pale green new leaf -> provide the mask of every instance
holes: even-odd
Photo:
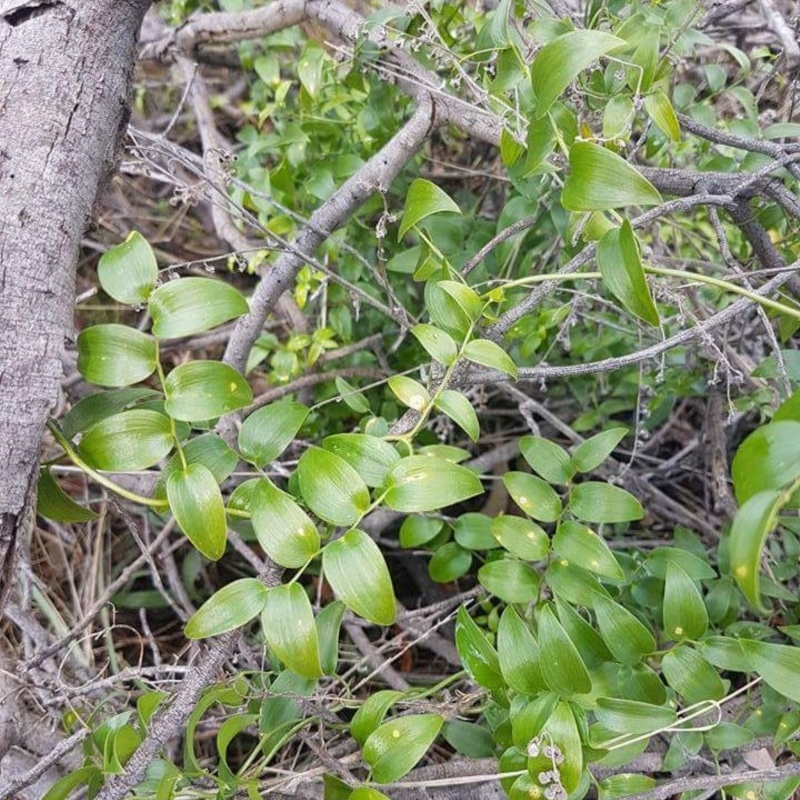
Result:
[[[366,511],[370,503],[369,491],[363,479],[349,463],[334,453],[321,448],[310,448],[301,457],[298,463],[297,474],[300,490],[307,505],[318,517],[335,525],[346,526],[355,524]]]
[[[158,269],[156,259],[148,242],[138,232],[132,231],[124,242],[111,248],[101,256],[98,266],[98,279],[104,291],[115,300],[128,305],[137,306],[144,304],[152,292],[158,278]]]
[[[480,426],[478,418],[473,406],[465,395],[455,390],[446,389],[441,391],[434,401],[434,406],[453,420],[469,437],[473,442],[477,441],[480,435]]]
[[[569,503],[569,508],[575,516],[584,521],[596,523],[612,523],[630,521],[641,519],[644,515],[644,510],[638,500],[624,489],[603,482],[587,481],[573,487],[570,492]]]
[[[491,368],[496,369],[507,374],[515,381],[518,377],[518,368],[506,351],[492,341],[485,339],[475,339],[467,343],[463,351],[463,357],[472,362]]]
[[[418,177],[412,181],[407,193],[404,213],[400,222],[398,241],[404,236],[407,231],[431,215],[443,212],[449,212],[461,214],[460,208],[445,192],[432,182]]]
[[[415,380],[406,376],[400,375],[393,375],[388,382],[389,388],[402,403],[412,409],[418,411],[424,410],[430,403],[431,399],[427,390],[422,384]]]
[[[680,140],[681,132],[679,121],[670,101],[666,94],[661,89],[656,89],[646,95],[644,99],[644,107],[648,114],[661,131],[671,140],[676,142]]]
[[[243,578],[230,583],[218,591],[195,612],[186,624],[185,635],[191,639],[200,639],[218,635],[242,626],[254,618],[261,612],[269,591],[257,578]]]

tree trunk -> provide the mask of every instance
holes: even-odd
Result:
[[[76,264],[80,239],[90,219],[97,194],[113,166],[116,149],[128,119],[128,103],[139,26],[151,0],[0,0],[0,609],[12,585],[16,552],[33,519],[39,448],[45,422],[58,393],[64,338],[71,336]]]

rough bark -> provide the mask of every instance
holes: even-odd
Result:
[[[0,465],[0,608],[12,585],[15,554],[32,518],[39,446],[45,422],[57,396],[64,339],[71,335],[75,272],[80,237],[88,224],[99,188],[113,167],[117,144],[127,122],[129,93],[140,23],[151,0],[0,0]]]

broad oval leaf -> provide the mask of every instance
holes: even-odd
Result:
[[[363,748],[363,758],[370,767],[373,780],[381,784],[395,782],[408,773],[422,757],[436,738],[445,720],[440,716],[432,714],[417,714],[395,718],[379,726],[367,739]]]
[[[318,635],[312,608],[305,591],[296,583],[291,583],[269,589],[261,614],[262,629],[265,638],[271,649],[289,669],[303,677],[313,679],[322,676],[320,659]]]
[[[547,689],[542,670],[541,660],[547,656],[542,653],[532,632],[513,607],[509,605],[505,609],[500,618],[497,631],[497,650],[501,672],[507,684],[515,691],[527,695],[536,696]]]
[[[768,613],[769,609],[761,601],[759,572],[762,551],[768,534],[774,529],[777,523],[777,517],[784,500],[780,491],[769,490],[760,492],[750,497],[736,512],[729,536],[729,556],[731,573],[748,601],[762,613]]]
[[[344,433],[326,437],[321,443],[323,448],[341,457],[356,470],[368,487],[375,487],[383,485],[391,469],[401,458],[396,449],[386,441],[375,436],[355,433]]]
[[[708,700],[720,700],[726,694],[726,686],[715,669],[693,648],[680,644],[664,655],[661,666],[663,675],[669,686],[682,696],[688,705]]]
[[[531,65],[531,82],[537,100],[536,107],[536,116],[542,118],[552,104],[580,72],[596,61],[599,57],[614,50],[628,46],[625,41],[605,32],[594,30],[576,30],[564,34],[547,43],[538,52]]]
[[[615,581],[623,581],[625,576],[616,558],[604,540],[589,528],[570,520],[565,520],[560,523],[552,542],[554,551],[571,562],[595,574],[603,576]]]
[[[443,389],[434,400],[434,406],[455,422],[469,437],[473,442],[477,441],[480,435],[480,424],[474,408],[468,398],[463,393],[453,390]]]
[[[85,397],[76,403],[64,417],[61,422],[61,430],[66,438],[71,439],[77,434],[85,431],[98,422],[139,403],[157,398],[159,394],[151,389],[143,388],[122,388],[114,390],[96,392]]]
[[[568,453],[562,447],[547,439],[536,436],[523,436],[519,442],[520,452],[531,468],[547,482],[553,484],[566,484],[570,482],[575,472],[575,468]]]
[[[254,486],[250,499],[250,509],[253,528],[260,544],[269,557],[279,565],[289,568],[300,568],[316,555],[320,546],[320,538],[316,527],[308,516],[293,499],[263,478]]]
[[[483,304],[478,294],[470,287],[461,282],[449,280],[443,280],[438,282],[438,286],[453,298],[472,322],[476,322],[480,317],[483,308]]]
[[[225,551],[227,536],[227,522],[220,487],[210,470],[201,463],[187,464],[186,469],[173,472],[167,480],[167,496],[170,507],[179,525],[196,549],[211,560],[218,560]]]
[[[499,544],[491,532],[492,518],[484,514],[473,512],[460,515],[455,522],[453,530],[455,539],[462,547],[472,550],[489,550],[497,548]]]
[[[428,565],[428,573],[431,579],[438,583],[449,583],[458,579],[468,572],[472,564],[472,554],[455,542],[448,542],[435,551]]]
[[[37,489],[37,513],[42,516],[56,521],[70,523],[86,522],[98,518],[99,514],[77,503],[67,494],[63,491],[53,476],[50,468],[46,467],[41,469]]]
[[[616,427],[601,432],[581,443],[573,452],[571,458],[572,463],[576,470],[582,473],[587,473],[591,472],[601,465],[609,456],[620,442],[628,434],[628,429],[623,427]]]
[[[244,420],[238,434],[238,444],[242,458],[258,467],[262,467],[276,459],[291,443],[302,426],[309,412],[307,407],[291,400],[284,400],[266,406],[255,411]]]
[[[518,368],[507,352],[494,342],[486,339],[474,339],[467,343],[462,352],[463,357],[472,362],[491,368],[496,369],[507,374],[515,381],[518,377]]]
[[[794,646],[790,646],[745,639],[740,639],[739,643],[742,650],[752,667],[772,689],[796,703],[800,703],[800,649]]]
[[[156,343],[153,338],[133,328],[124,325],[108,324],[89,327],[80,333],[77,340],[78,356],[77,368],[86,380],[97,385],[118,387],[130,385],[145,380],[156,369],[157,359]]]
[[[515,559],[500,559],[488,563],[481,567],[478,573],[478,581],[487,591],[508,603],[526,603],[534,600],[538,596],[541,580],[539,574],[530,566]]]
[[[388,569],[380,549],[366,533],[354,529],[327,545],[323,550],[322,561],[323,572],[337,597],[359,616],[378,625],[390,625],[394,621],[396,613],[394,593]]]
[[[576,141],[570,149],[569,158],[571,170],[564,183],[561,199],[564,208],[575,211],[587,211],[606,210],[633,205],[657,205],[663,201],[655,187],[624,159],[603,147],[587,141]]]
[[[457,358],[458,350],[456,343],[448,333],[433,325],[425,323],[419,323],[412,328],[411,332],[433,359],[446,366],[453,364]]]
[[[709,564],[697,555],[681,548],[675,547],[659,547],[648,556],[645,562],[649,573],[664,580],[670,563],[676,563],[691,579],[696,581],[716,578],[717,574]]]
[[[137,306],[146,303],[158,279],[158,269],[156,259],[148,242],[138,232],[132,231],[124,242],[111,248],[102,255],[98,264],[98,279],[104,291],[117,301],[128,305]]]
[[[438,284],[442,283],[432,278],[425,283],[424,295],[425,305],[429,312],[431,321],[438,327],[448,332],[459,341],[463,341],[468,334],[472,326],[472,322],[469,316],[451,294]]]
[[[655,650],[656,642],[652,634],[637,617],[621,605],[605,595],[597,593],[593,598],[593,605],[599,630],[607,647],[620,663],[630,665],[638,663],[642,658]]]
[[[153,319],[152,333],[160,339],[180,338],[202,332],[247,313],[249,309],[248,303],[241,293],[233,287],[221,281],[202,277],[187,277],[165,283],[153,292],[149,300],[149,309]]]
[[[604,284],[629,312],[651,325],[659,326],[660,318],[647,283],[641,260],[637,238],[628,220],[624,220],[621,227],[609,230],[601,238],[597,245],[596,258]]]
[[[563,509],[560,498],[547,482],[536,476],[522,472],[510,471],[503,476],[503,483],[511,496],[524,513],[536,520],[546,522],[556,522],[560,517]]]
[[[297,468],[297,477],[300,490],[307,505],[317,516],[329,523],[340,526],[354,525],[368,509],[370,502],[369,490],[357,471],[342,458],[334,453],[320,448],[310,448],[300,458]]]
[[[394,375],[388,379],[389,388],[402,403],[412,409],[418,411],[422,411],[430,405],[431,399],[427,390],[422,384],[415,380],[406,376],[400,375]]]
[[[541,655],[540,664],[545,681],[551,690],[563,697],[579,694],[588,694],[592,689],[592,680],[577,648],[556,618],[550,606],[546,604],[541,610],[538,617],[538,641]]]
[[[800,422],[791,420],[782,420],[762,426],[748,436],[739,447],[733,460],[731,469],[737,501],[743,505],[752,497],[761,492],[780,489],[796,480],[800,475]]]
[[[663,607],[664,632],[669,637],[677,639],[697,639],[703,636],[708,628],[708,613],[700,591],[695,583],[679,565],[671,561],[667,567]]]
[[[386,481],[388,490],[385,496],[385,503],[394,510],[408,513],[438,510],[462,501],[479,494],[484,490],[477,475],[467,468],[436,457],[426,456],[410,456],[400,460],[392,469]]]
[[[612,523],[639,520],[644,516],[644,511],[638,500],[624,489],[602,482],[589,481],[577,485],[571,490],[569,500],[569,508],[575,516],[584,521],[596,523]]]
[[[595,575],[579,566],[570,563],[567,558],[554,559],[546,571],[545,576],[548,587],[559,598],[569,603],[588,608],[592,607],[595,593],[608,594]]]
[[[597,631],[568,603],[563,602],[557,598],[555,602],[559,621],[570,639],[576,646],[585,664],[590,670],[606,662],[612,661],[613,657]]]
[[[459,656],[466,671],[476,683],[491,691],[497,691],[502,689],[504,683],[497,652],[487,639],[486,636],[470,616],[463,604],[457,611],[455,629],[455,641]]]
[[[383,721],[389,709],[404,697],[404,693],[396,690],[379,690],[369,695],[355,714],[350,724],[350,733],[354,740],[362,747],[367,739],[379,726]]]
[[[616,698],[599,697],[597,701],[596,717],[598,721],[608,729],[622,733],[639,734],[645,734],[666,728],[674,725],[677,719],[677,714],[673,709],[653,704]]]
[[[443,212],[461,214],[460,208],[445,192],[432,182],[425,179],[417,178],[412,181],[407,192],[404,212],[400,224],[398,235],[398,241],[404,236],[407,231],[431,215]]]
[[[261,612],[269,591],[257,578],[243,578],[226,585],[205,602],[187,622],[184,633],[189,639],[200,639],[218,635],[242,626],[254,618]]]
[[[166,483],[169,477],[173,472],[182,470],[184,463],[189,464],[198,463],[209,469],[219,485],[230,476],[238,462],[238,456],[217,433],[207,433],[192,439],[182,445],[182,454],[176,453],[170,458],[162,470],[154,491],[155,496],[162,498],[166,496]]]
[[[431,541],[441,532],[444,525],[443,520],[420,515],[408,515],[400,526],[399,537],[400,546],[406,549],[419,547]]]
[[[253,399],[252,392],[248,384],[241,374],[227,364],[216,361],[191,361],[178,366],[170,372],[164,383],[164,388],[166,397],[165,410],[174,419],[190,422],[211,420],[249,405]]]
[[[100,421],[87,430],[78,448],[78,452],[91,466],[107,471],[132,471],[146,469],[165,457],[175,444],[169,420],[164,414],[140,408],[116,414]]]
[[[523,517],[501,514],[494,519],[491,526],[491,532],[503,548],[517,557],[526,561],[538,561],[547,557],[550,549],[550,540],[546,532],[538,525]]]

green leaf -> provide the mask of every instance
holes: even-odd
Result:
[[[740,639],[739,644],[744,654],[749,660],[752,667],[770,687],[796,703],[800,703],[800,647],[775,644],[747,639]]]
[[[654,637],[638,618],[620,604],[602,594],[596,593],[593,598],[593,605],[599,630],[607,647],[620,663],[630,665],[640,662],[642,658],[655,650],[656,642]]]
[[[291,400],[284,400],[266,406],[255,411],[244,420],[238,434],[238,445],[242,458],[258,467],[263,467],[277,458],[292,442],[305,421],[309,412],[307,407]]]
[[[247,382],[235,369],[224,363],[216,361],[191,361],[178,366],[170,372],[164,383],[164,388],[166,397],[165,410],[174,419],[190,422],[211,420],[249,405],[253,399],[252,392]]]
[[[605,285],[629,312],[651,325],[658,326],[660,321],[657,309],[651,295],[646,279],[640,256],[638,241],[628,220],[624,220],[621,227],[613,228],[605,233],[598,243],[596,253],[597,262]]]
[[[571,564],[566,558],[558,558],[553,561],[547,569],[545,576],[547,585],[556,596],[569,603],[586,607],[592,607],[595,593],[608,594],[594,575],[581,567]]]
[[[561,35],[544,45],[539,51],[533,61],[530,68],[532,87],[537,99],[536,110],[537,119],[543,117],[552,104],[574,79],[601,56],[627,45],[625,41],[607,33],[595,30],[577,30]]]
[[[795,481],[800,475],[800,422],[788,420],[769,423],[759,428],[747,437],[737,451],[732,463],[732,476],[737,500],[742,505],[755,495],[762,492],[779,489]]]
[[[363,516],[370,504],[369,490],[357,471],[342,458],[334,453],[320,448],[310,448],[300,458],[297,468],[297,477],[300,490],[307,505],[318,517],[334,525],[343,526],[353,525]]]
[[[455,641],[459,656],[466,671],[476,683],[491,691],[501,690],[504,684],[497,652],[488,641],[485,635],[471,617],[463,605],[457,611],[455,629]]]
[[[363,747],[363,758],[370,767],[373,780],[381,784],[395,782],[408,773],[422,757],[436,738],[444,721],[441,716],[432,714],[416,714],[393,719],[379,726],[368,738]]]
[[[577,648],[556,618],[550,606],[546,604],[541,610],[538,617],[538,641],[541,654],[540,665],[546,683],[551,690],[563,697],[579,694],[588,694],[592,689],[592,680]]]
[[[653,789],[656,781],[650,776],[632,773],[624,773],[605,778],[599,785],[599,800],[615,800],[619,798],[646,793]]]
[[[629,138],[632,122],[635,115],[635,107],[630,97],[625,95],[618,95],[611,98],[606,104],[603,112],[602,125],[603,139],[610,140],[620,138],[625,139]]]
[[[541,580],[539,574],[531,567],[524,563],[514,559],[502,559],[486,563],[478,572],[478,581],[487,591],[502,600],[509,603],[526,603],[535,599],[538,595]]]
[[[740,644],[740,639],[722,636],[707,636],[699,645],[699,649],[704,658],[712,665],[726,671],[735,672],[750,672],[754,670],[751,660],[744,652]]]
[[[573,466],[578,472],[585,473],[591,472],[601,465],[610,455],[623,438],[627,435],[629,429],[622,427],[616,427],[604,431],[586,440],[577,447],[572,454],[571,459]]]
[[[132,231],[124,242],[111,248],[101,256],[98,266],[98,279],[104,291],[116,301],[129,305],[136,306],[144,304],[148,299],[158,279],[158,267],[150,245],[138,232]]]
[[[754,733],[750,730],[740,725],[730,722],[722,722],[719,723],[705,734],[705,739],[706,743],[710,749],[716,752],[732,749],[738,749],[751,742],[754,738]]]
[[[312,99],[317,97],[322,81],[322,72],[326,54],[324,50],[313,42],[308,42],[305,47],[302,55],[297,65],[297,69],[298,77],[303,87]]]
[[[485,339],[473,339],[463,348],[463,357],[472,362],[504,372],[514,380],[518,379],[518,371],[516,365],[506,351],[492,341]]]
[[[322,670],[325,675],[333,675],[336,671],[338,659],[339,635],[342,621],[346,607],[343,602],[335,600],[322,608],[316,617],[316,623],[319,646],[320,662]]]
[[[445,721],[442,731],[443,738],[458,754],[471,759],[486,758],[495,756],[495,746],[494,739],[491,733],[484,725],[456,719]]]
[[[239,291],[225,282],[203,277],[187,277],[165,283],[153,292],[149,300],[149,309],[153,319],[152,333],[160,339],[180,338],[203,332],[248,313],[249,307],[247,301]]]
[[[483,487],[477,475],[465,467],[432,456],[410,456],[400,460],[393,468],[386,480],[387,492],[384,499],[387,505],[394,510],[409,513],[439,510],[482,493]]]
[[[576,472],[569,455],[563,448],[547,439],[536,436],[524,436],[519,441],[520,452],[531,468],[547,482],[553,484],[568,484]]]
[[[569,508],[575,516],[582,520],[595,523],[612,523],[629,521],[641,519],[644,515],[644,511],[638,500],[632,495],[623,489],[606,483],[590,481],[576,485],[571,489],[569,500]]]
[[[768,490],[760,492],[748,498],[735,514],[729,537],[729,557],[731,573],[748,601],[762,613],[768,613],[770,609],[761,602],[759,570],[762,552],[768,535],[776,526],[778,513],[784,502],[781,492]]]
[[[98,783],[102,784],[103,775],[99,768],[94,766],[80,767],[55,781],[42,798],[42,800],[66,800],[73,796],[74,791],[78,786],[87,785],[91,783]]]
[[[669,637],[679,639],[697,639],[703,636],[708,628],[708,613],[702,596],[695,583],[677,563],[670,563],[667,568],[663,606],[663,621],[665,634]]]
[[[426,544],[435,538],[441,531],[444,525],[443,520],[419,515],[408,515],[400,526],[399,537],[400,547],[407,549],[419,547]]]
[[[472,554],[463,548],[455,542],[449,542],[435,551],[428,565],[428,572],[431,579],[438,583],[449,583],[468,573],[472,563]]]
[[[370,787],[363,786],[356,789],[348,796],[347,800],[391,800],[388,796]]]
[[[137,409],[117,414],[102,420],[87,430],[78,448],[78,453],[94,468],[111,471],[131,471],[147,469],[167,455],[174,445],[169,419],[162,414],[150,410]]]
[[[157,359],[157,351],[155,339],[128,326],[113,324],[91,326],[80,333],[77,340],[78,356],[77,368],[87,381],[101,386],[127,386],[145,380],[156,369]]]
[[[321,443],[323,448],[342,458],[355,469],[368,487],[375,487],[383,485],[393,466],[399,462],[401,457],[392,445],[382,439],[370,435],[353,433],[344,433],[326,437]]]
[[[556,606],[559,621],[570,639],[576,646],[584,662],[590,670],[606,662],[612,661],[613,657],[595,628],[591,625],[568,603],[563,602],[557,597]]]
[[[53,476],[50,468],[42,468],[39,475],[37,494],[37,513],[42,516],[56,521],[68,523],[77,523],[90,521],[96,519],[99,515],[95,512],[78,504],[62,490]]]
[[[446,280],[440,280],[437,285],[454,299],[464,312],[471,322],[475,322],[480,318],[483,308],[483,304],[479,296],[472,288],[458,281]]]
[[[438,285],[442,282],[432,278],[426,282],[424,294],[425,305],[428,310],[432,322],[438,327],[448,332],[459,341],[463,341],[468,334],[472,326],[472,320],[450,293]]]
[[[187,469],[173,472],[167,480],[167,496],[170,507],[179,525],[196,549],[211,560],[217,560],[224,554],[227,537],[227,522],[220,487],[210,470],[200,463],[187,464]]]
[[[570,520],[564,520],[559,525],[553,540],[553,550],[564,558],[594,574],[603,576],[615,581],[623,581],[625,576],[616,558],[603,539],[587,527]]]
[[[462,515],[455,521],[454,530],[454,538],[464,549],[477,550],[488,550],[498,548],[499,544],[491,532],[492,518],[484,514],[471,512]]]
[[[673,709],[653,704],[615,698],[599,697],[597,701],[596,715],[599,723],[612,731],[631,734],[645,734],[674,725],[677,719],[677,714]]]
[[[394,375],[388,379],[389,388],[402,403],[412,409],[418,411],[422,411],[430,405],[431,399],[427,389],[417,381],[406,376],[400,375]]]
[[[555,522],[560,518],[562,511],[561,499],[547,482],[536,476],[521,472],[512,471],[503,475],[503,482],[510,495],[521,509],[529,516],[539,521],[548,522]]]
[[[356,413],[362,414],[369,413],[370,409],[370,404],[364,395],[343,378],[336,376],[335,383],[337,391],[347,406]]]
[[[98,422],[122,411],[138,402],[155,398],[158,394],[151,389],[141,388],[124,388],[116,390],[102,391],[87,396],[76,403],[64,417],[61,423],[61,431],[67,439],[71,439],[77,434],[86,430]]]
[[[450,366],[455,362],[458,352],[457,344],[449,334],[433,325],[425,323],[416,324],[410,331],[433,359],[446,366]]]
[[[187,464],[199,463],[208,468],[219,485],[228,478],[238,463],[238,456],[217,433],[208,433],[194,438],[182,445],[183,455],[183,461],[178,453],[174,454],[163,468],[154,492],[155,496],[161,498],[166,497],[166,482],[172,473],[183,469],[184,459]]]
[[[667,570],[670,564],[676,564],[693,580],[709,580],[717,577],[716,572],[707,562],[687,550],[676,547],[659,547],[648,556],[645,563],[650,574],[662,579],[666,579]]]
[[[509,687],[520,694],[536,696],[547,689],[542,671],[542,654],[533,633],[512,606],[507,606],[500,617],[497,632],[497,652],[502,675]]]
[[[350,733],[354,740],[362,747],[368,738],[382,723],[389,709],[405,696],[401,691],[391,690],[379,690],[369,695],[355,714],[350,724]]]
[[[686,704],[690,705],[707,700],[720,700],[726,694],[726,687],[716,670],[696,650],[684,645],[679,645],[664,655],[661,666],[663,675],[669,686],[684,698]]]
[[[320,545],[320,538],[316,527],[312,521],[293,499],[263,478],[257,482],[252,494],[250,505],[252,524],[260,545],[271,559],[280,565],[289,568],[301,568],[318,552]]]
[[[480,435],[480,424],[476,413],[472,405],[465,395],[455,390],[443,389],[435,399],[434,406],[440,411],[445,414],[461,427],[473,442],[477,441]]]
[[[449,212],[461,214],[460,208],[445,192],[433,183],[425,179],[417,178],[412,181],[407,193],[404,213],[400,222],[398,241],[413,227],[431,215],[443,212]]]
[[[491,526],[492,534],[504,549],[521,559],[527,561],[540,561],[547,557],[550,547],[550,540],[546,532],[538,525],[525,518],[502,514],[494,519]]]
[[[675,142],[680,140],[681,132],[679,122],[672,106],[666,94],[661,89],[656,89],[647,94],[644,99],[644,106],[646,111],[658,128],[671,140]]]
[[[512,740],[515,746],[524,751],[535,738],[540,734],[559,701],[558,695],[548,691],[540,691],[535,699],[527,703],[513,715],[511,720],[512,730]]]
[[[262,631],[268,644],[273,651],[288,668],[303,677],[314,679],[323,675],[320,660],[318,635],[312,608],[308,598],[302,587],[295,582],[271,588],[268,592],[261,614]]]
[[[337,597],[359,616],[378,625],[391,625],[395,618],[396,612],[393,588],[386,563],[380,549],[368,535],[358,530],[350,530],[342,537],[328,544],[323,550],[322,561],[323,572]]]
[[[569,156],[571,171],[564,183],[561,199],[564,208],[575,211],[607,210],[632,205],[657,205],[663,201],[659,193],[632,165],[606,148],[587,141],[576,141],[570,149]]]
[[[245,625],[260,613],[268,596],[268,590],[257,578],[243,578],[226,585],[205,602],[187,622],[184,633],[189,639],[200,639],[218,635]]]
[[[560,776],[560,782],[566,792],[570,795],[579,787],[583,774],[583,749],[579,730],[572,704],[562,701],[557,704],[552,714],[544,726],[545,741],[550,740],[556,746],[563,756],[563,762],[557,765]],[[554,768],[552,759],[542,753],[539,757],[542,768]]]

